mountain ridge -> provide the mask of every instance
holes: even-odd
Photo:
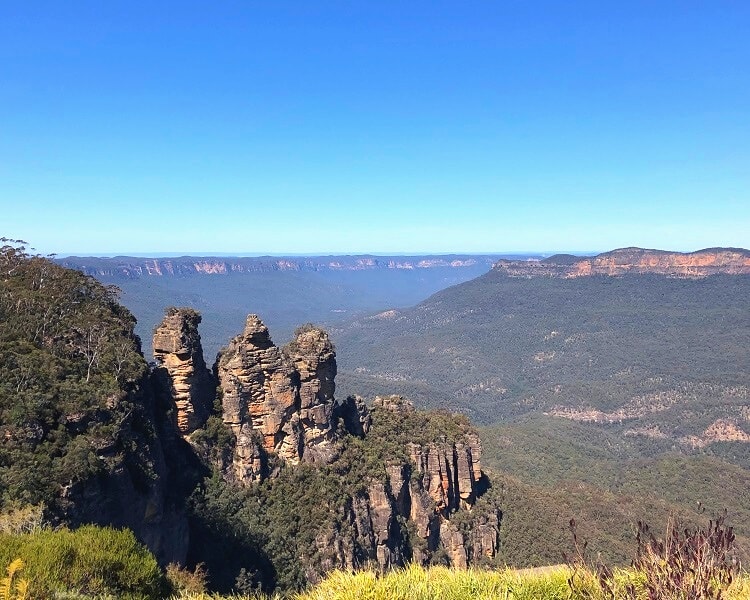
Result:
[[[56,259],[57,263],[68,268],[73,268],[96,277],[111,277],[134,278],[153,276],[218,275],[266,272],[357,271],[387,269],[410,270],[441,268],[460,268],[473,267],[484,264],[489,268],[501,256],[519,258],[526,255],[514,254],[504,255],[499,253],[478,255],[460,254],[397,256],[357,255],[294,256],[289,257],[271,256],[254,257],[192,256],[149,258],[122,256],[108,258],[71,256]]]
[[[716,247],[703,249],[688,253],[635,247],[623,247],[588,257],[578,257],[568,254],[558,254],[539,261],[528,260],[524,261],[502,259],[493,265],[492,269],[513,277],[532,277],[541,276],[563,278],[570,278],[600,275],[619,276],[627,273],[664,275],[672,277],[691,278],[701,278],[718,274],[740,275],[750,274],[750,251],[742,248],[730,248]]]

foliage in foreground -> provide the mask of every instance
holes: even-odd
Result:
[[[28,580],[20,578],[19,573],[24,569],[24,562],[20,559],[16,559],[10,563],[7,569],[7,576],[0,581],[0,600],[25,600],[28,596]]]
[[[162,597],[164,578],[155,558],[144,546],[137,541],[131,531],[91,526],[84,526],[74,531],[45,529],[21,535],[0,534],[0,568],[15,563],[20,559],[23,569],[24,578],[28,580],[28,598],[48,598],[60,593],[87,596],[99,596],[110,595],[120,598],[142,599]],[[17,598],[12,593],[9,598]]]
[[[570,560],[571,572],[568,582],[572,592],[588,600],[637,600],[644,598],[651,600],[725,600],[739,572],[739,565],[735,555],[735,537],[732,528],[725,524],[725,514],[709,521],[706,527],[695,526],[682,528],[676,519],[669,519],[664,538],[657,538],[645,523],[638,522],[637,553],[631,570],[636,576],[623,583],[620,573],[613,570],[599,560],[591,566],[586,557],[586,542],[580,543],[576,531],[575,519],[570,521],[575,548],[575,556]]]
[[[386,600],[431,600],[435,598],[449,598],[457,600],[513,598],[519,600],[543,599],[554,600],[567,600],[570,596],[567,584],[568,569],[562,567],[534,573],[508,570],[502,571],[478,570],[470,569],[465,571],[441,567],[422,568],[413,564],[402,570],[393,571],[381,577],[372,572],[364,572],[353,574],[334,572],[319,585],[298,597],[299,600],[353,600],[357,599]]]
[[[437,598],[456,600],[604,600],[608,597],[602,593],[595,575],[589,571],[587,577],[581,578],[577,589],[571,591],[567,582],[572,572],[568,567],[561,566],[530,570],[479,570],[471,569],[464,571],[442,567],[424,568],[414,565],[380,576],[372,572],[353,573],[333,572],[319,585],[307,592],[297,596],[295,600],[430,600]],[[625,594],[628,589],[635,590],[634,599],[645,600],[652,598],[643,584],[643,576],[631,570],[619,570],[613,573],[613,589],[617,598],[626,598]],[[750,578],[745,576],[735,581],[723,597],[727,600],[745,600],[750,589]],[[691,600],[700,600],[702,596],[693,596]]]

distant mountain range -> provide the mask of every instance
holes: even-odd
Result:
[[[314,257],[203,257],[190,256],[167,258],[117,257],[112,258],[80,257],[73,256],[62,258],[56,261],[63,266],[76,269],[92,276],[133,278],[151,276],[220,275],[247,273],[325,271],[365,271],[385,269],[410,270],[420,270],[440,268],[473,268],[484,265],[488,268],[502,256],[509,259],[529,258],[530,255],[431,255],[417,256],[334,255]]]
[[[631,273],[645,273],[688,278],[698,278],[718,274],[750,274],[750,251],[736,248],[711,248],[689,253],[682,253],[631,247],[614,250],[591,257],[583,257],[566,254],[554,255],[539,261],[523,261],[502,259],[495,264],[493,268],[510,276],[519,277],[549,276],[566,278],[597,275],[616,276]]]
[[[604,420],[631,423],[636,412],[647,421],[662,420],[681,406],[672,396],[710,399],[727,409],[730,404],[718,387],[727,386],[739,407],[747,398],[746,385],[750,384],[750,276],[750,251],[717,248],[688,254],[625,248],[588,258],[552,257],[543,261],[499,261],[487,274],[437,293],[413,308],[385,311],[335,327],[332,334],[340,349],[340,367],[346,378],[357,381],[357,388],[381,394],[406,386],[418,400],[450,406],[485,422],[541,410],[580,420]],[[681,435],[699,435],[696,430]]]

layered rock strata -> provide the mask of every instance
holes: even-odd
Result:
[[[540,261],[523,261],[499,260],[492,269],[513,277],[540,277],[572,278],[598,275],[617,276],[628,274],[654,274],[682,278],[700,278],[718,274],[737,275],[750,275],[750,251],[744,249],[724,248],[712,248],[689,253],[672,252],[637,248],[622,248],[590,257],[579,257],[571,255],[556,255]]]
[[[326,332],[311,326],[298,329],[294,340],[284,348],[284,353],[298,374],[299,390],[299,423],[303,441],[302,454],[308,462],[328,462],[332,456],[331,442],[334,434],[335,376],[337,371],[334,348]]]
[[[301,462],[326,463],[333,457],[334,419],[334,378],[336,374],[335,350],[324,330],[309,326],[298,330],[296,338],[283,350],[273,344],[267,328],[256,315],[249,315],[243,333],[235,338],[221,354],[215,368],[222,393],[223,419],[235,435],[234,476],[241,482],[257,481],[264,476],[264,462],[271,453],[292,464]]]
[[[459,568],[491,559],[498,553],[500,516],[496,508],[477,509],[476,500],[483,490],[483,476],[480,463],[481,447],[477,436],[470,433],[454,443],[420,445],[411,443],[408,448],[410,459],[408,463],[394,463],[386,466],[386,479],[371,481],[364,492],[345,505],[335,530],[324,531],[318,538],[318,549],[325,558],[322,563],[326,571],[334,568],[357,569],[370,565],[383,570],[411,561],[424,565],[429,564],[437,552],[442,550],[448,563]],[[375,405],[380,408],[397,412],[414,410],[411,404],[398,397],[377,398]],[[469,512],[471,516],[460,529],[450,517],[461,511]]]
[[[171,308],[154,332],[153,341],[154,356],[158,370],[162,370],[166,378],[162,378],[175,407],[175,423],[181,435],[188,435],[203,425],[210,414],[212,409],[216,386],[213,378],[205,363],[198,328],[201,318],[200,313],[188,308]]]

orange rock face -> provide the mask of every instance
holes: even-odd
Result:
[[[197,327],[202,317],[193,309],[171,309],[154,332],[153,343],[155,361],[166,376],[163,380],[175,405],[175,419],[178,430],[184,435],[188,435],[203,425],[210,414],[215,394],[215,385],[212,377],[205,364],[200,338]]]
[[[636,248],[623,248],[591,257],[577,257],[565,256],[551,257],[542,261],[512,261],[502,260],[495,264],[494,270],[516,277],[531,277],[540,276],[568,278],[598,275],[618,276],[630,273],[641,274],[654,274],[684,278],[700,278],[718,274],[741,275],[750,274],[750,251],[742,249],[720,248],[702,250],[690,253],[671,252]]]
[[[316,327],[301,330],[296,338],[284,351],[273,344],[267,328],[256,315],[249,315],[243,333],[232,340],[217,362],[216,371],[222,392],[223,420],[232,430],[237,440],[234,457],[235,476],[241,481],[256,481],[262,477],[260,456],[264,453],[274,453],[284,460],[295,464],[302,461],[326,463],[331,457],[332,426],[334,401],[335,353],[326,333]]]
[[[728,249],[704,250],[688,254],[636,249],[620,249],[575,263],[569,276],[573,277],[599,274],[604,275],[617,275],[625,273],[650,273],[691,278],[698,278],[716,274],[750,274],[750,255],[747,251]]]

